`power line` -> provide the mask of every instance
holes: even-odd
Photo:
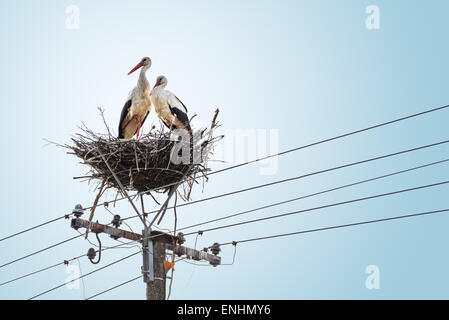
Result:
[[[142,275],[140,275],[136,277],[126,281],[108,289],[96,294],[91,296],[85,299],[88,300],[89,300],[93,298],[108,292],[115,289],[132,282],[140,278],[142,278]]]
[[[289,236],[328,230],[350,227],[367,224],[396,220],[414,217],[428,215],[437,213],[448,212],[449,209],[444,209],[440,210],[430,211],[406,215],[385,218],[352,223],[320,228],[299,231],[288,233],[279,234],[267,236],[228,242],[224,243],[220,243],[220,246],[230,245],[234,245],[235,247],[232,265],[235,261],[236,245],[239,243],[251,242]],[[88,298],[85,300],[88,300],[110,291],[134,281],[142,277],[138,276],[120,284],[103,291]]]
[[[197,231],[202,233],[222,229],[242,225],[272,219],[313,211],[352,203],[383,197],[397,194],[412,191],[443,185],[449,183],[449,180],[445,181],[427,185],[410,188],[386,193],[379,194],[361,198],[359,198],[341,202],[325,205],[311,208],[294,211],[282,214],[275,215],[241,222],[212,228],[208,229]],[[184,236],[195,234],[198,232],[192,232],[190,233],[186,233]]]
[[[242,189],[221,194],[201,199],[194,201],[183,203],[177,206],[177,208],[215,199],[232,195],[253,190],[279,184],[296,180],[341,169],[351,167],[357,165],[391,157],[407,153],[424,149],[448,143],[449,140],[445,140],[439,142],[417,147],[376,157],[354,162],[330,168],[314,172],[276,181]],[[138,216],[130,216],[121,220],[125,220],[132,219]],[[148,212],[148,214],[158,212],[158,210]],[[166,208],[169,209],[173,209],[174,206]]]
[[[315,232],[335,229],[375,223],[396,220],[420,216],[428,215],[437,213],[448,212],[449,209],[444,209],[440,210],[430,211],[412,214],[366,221],[327,227],[299,231],[288,233],[279,234],[267,236],[234,241],[224,243],[220,243],[220,246],[231,245],[235,245],[239,243],[251,242],[295,235]],[[101,292],[89,297],[85,300],[88,300],[110,291],[134,281],[140,278],[142,276],[138,276]],[[71,281],[78,280],[91,274],[107,267],[113,264],[117,263],[135,255],[140,252],[135,253],[112,263],[101,268],[97,269]],[[65,285],[65,282],[64,284],[46,291],[31,298],[30,300],[49,292],[54,290]],[[235,258],[235,250],[234,254],[233,263]]]
[[[242,163],[218,170],[213,171],[207,174],[197,177],[200,178],[205,177],[247,165],[274,157],[286,154],[303,149],[322,144],[328,142],[360,133],[384,126],[430,113],[445,109],[449,107],[449,105],[438,107],[417,113],[393,120],[385,122],[361,129],[350,132],[340,135],[329,138],[305,145],[297,147],[281,152]],[[104,202],[95,206],[101,206],[126,199],[128,197],[123,197],[113,200]],[[157,188],[158,189],[163,189],[186,181],[189,179],[184,179],[180,181],[173,183]],[[145,194],[152,191],[156,190],[156,188],[136,193],[135,196]],[[84,208],[85,210],[93,208],[94,206]]]
[[[0,286],[2,286],[19,280],[42,272],[51,269],[60,265],[63,265],[75,260],[88,255],[84,254],[78,256],[77,256],[67,260],[48,266],[32,272],[23,275],[7,281],[0,283]],[[119,244],[114,246],[102,248],[102,252],[106,251],[110,249],[122,248],[126,248],[123,246],[135,241],[129,241],[131,242],[121,243]],[[94,251],[97,253],[100,251],[98,249]],[[128,249],[133,248],[131,247],[125,247]]]
[[[2,283],[0,283],[0,287],[1,286],[14,282],[32,275],[37,274],[44,271],[48,270],[60,265],[64,264],[64,262],[60,262],[55,264],[54,264],[44,268],[38,270],[21,276],[15,278],[4,282]]]
[[[352,183],[336,187],[294,198],[270,204],[252,209],[221,217],[192,225],[177,229],[180,231],[207,224],[239,216],[257,211],[292,202],[308,198],[338,190],[342,189],[385,178],[404,173],[439,164],[444,163],[449,161],[449,159],[442,160],[414,167],[379,176],[373,178],[367,179]]]
[[[87,276],[102,270],[113,265],[117,263],[125,260],[140,253],[140,251],[139,251],[120,259],[101,267],[92,271],[72,280],[71,282],[82,279],[83,278]],[[45,294],[55,290],[62,287],[66,285],[66,281],[62,284],[45,291],[38,294],[28,299],[30,300],[34,299]]]
[[[43,226],[59,220],[64,218],[68,218],[71,214],[67,214],[69,215],[64,215],[47,221],[37,225],[16,233],[10,235],[0,239],[0,242],[11,238],[19,235],[30,231]]]
[[[443,106],[431,109],[400,118],[375,125],[354,131],[344,134],[322,140],[312,143],[294,148],[281,152],[271,155],[249,161],[212,172],[209,175],[229,170],[240,167],[246,165],[261,161],[278,156],[293,152],[303,149],[321,144],[335,140],[353,135],[374,129],[405,120],[420,116],[425,114],[430,113],[448,108],[449,104],[445,106]]]
[[[47,247],[31,253],[24,256],[11,261],[2,265],[0,265],[0,268],[2,268],[6,266],[17,262],[32,256],[50,249],[55,247],[73,240],[79,238],[83,236],[84,235],[78,235],[73,237],[57,243]]]
[[[449,209],[443,209],[441,210],[430,211],[412,214],[393,217],[365,221],[353,223],[334,226],[320,228],[300,231],[273,235],[261,237],[247,239],[243,240],[221,243],[220,246],[230,245],[236,243],[242,243],[263,240],[294,235],[309,233],[327,230],[342,228],[360,225],[388,221],[401,219],[420,216],[428,215],[437,213],[448,212]]]
[[[182,236],[187,236],[195,234],[202,234],[205,232],[213,231],[226,228],[247,224],[266,220],[278,218],[291,215],[313,211],[343,205],[362,201],[372,199],[413,191],[432,187],[448,184],[449,180],[440,182],[411,188],[403,189],[386,193],[379,194],[361,198],[354,199],[336,203],[305,209],[290,212],[251,220],[241,222],[207,229],[199,230],[195,232],[186,233]],[[151,236],[147,238],[149,239],[156,236]]]

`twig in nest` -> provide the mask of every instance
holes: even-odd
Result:
[[[123,186],[121,182],[113,170],[108,162],[103,155],[104,154],[100,154],[102,159],[105,163],[109,170],[120,187],[120,188],[122,192],[128,199],[133,208],[136,212],[139,217],[142,221],[145,226],[146,224],[146,223],[144,219],[141,215],[139,211],[135,205],[132,199],[131,199],[126,191]]]
[[[155,198],[151,192],[147,192],[146,194],[149,194],[156,203],[158,205],[160,205],[160,202]]]
[[[106,181],[103,181],[101,184],[100,188],[99,186],[99,191],[94,201],[89,218],[89,224],[92,222],[97,205],[102,195],[105,190],[104,189]],[[86,228],[85,237],[86,240],[88,238],[89,228]]]
[[[113,137],[111,133],[108,125],[107,124],[104,114],[104,109],[103,109],[100,107],[98,107],[98,109],[100,112],[100,114],[102,118],[104,124],[108,132],[110,138],[112,138]]]

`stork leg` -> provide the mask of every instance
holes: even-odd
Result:
[[[136,136],[136,140],[138,140],[141,127],[142,121],[136,116],[134,116],[134,118],[138,124],[138,127]]]

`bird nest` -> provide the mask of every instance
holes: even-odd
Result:
[[[164,192],[174,185],[184,185],[184,197],[188,197],[194,184],[200,179],[207,179],[207,162],[213,153],[213,145],[223,137],[214,135],[214,130],[218,127],[216,120],[218,113],[217,109],[210,128],[192,132],[194,139],[189,139],[188,148],[193,155],[201,155],[192,161],[178,163],[172,160],[175,154],[174,150],[180,150],[179,145],[174,149],[177,143],[187,143],[171,138],[170,132],[164,131],[162,125],[159,130],[153,126],[149,133],[142,135],[137,139],[121,140],[116,138],[110,133],[109,128],[105,123],[108,133],[104,134],[95,133],[84,125],[80,127],[81,132],[76,134],[72,139],[73,144],[63,146],[71,151],[67,152],[76,156],[82,160],[82,164],[88,165],[90,169],[87,175],[74,178],[92,182],[97,182],[102,190],[114,188],[120,193],[124,191],[136,191],[140,193]]]

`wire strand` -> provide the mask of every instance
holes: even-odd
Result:
[[[100,292],[85,299],[85,300],[89,300],[103,294],[113,290],[129,283],[133,282],[138,279],[143,277],[140,275],[136,277],[119,284],[115,286]]]
[[[61,262],[45,267],[36,271],[23,275],[7,281],[0,283],[0,287],[1,286],[14,282],[32,275],[37,274],[44,271],[48,270],[60,265],[64,264],[64,262]]]
[[[221,243],[220,246],[224,246],[229,245],[236,243],[241,243],[257,241],[289,236],[301,234],[310,233],[327,230],[349,227],[367,224],[396,220],[414,217],[434,214],[439,213],[448,212],[449,209],[444,209],[440,210],[423,212],[406,215],[385,218],[365,221],[347,224],[338,225],[334,226],[312,229],[280,234],[247,239],[243,240],[227,242],[225,243]]]
[[[444,106],[438,107],[421,112],[413,114],[407,116],[368,127],[343,134],[301,146],[287,150],[271,155],[249,161],[211,172],[209,175],[222,172],[240,167],[246,165],[269,159],[278,156],[286,154],[297,151],[303,149],[318,145],[335,140],[350,136],[367,131],[385,126],[405,120],[420,116],[426,114],[445,109],[449,107],[449,104]]]
[[[441,182],[409,188],[370,196],[330,204],[311,208],[299,210],[281,214],[245,221],[207,229],[195,231],[196,232],[185,233],[184,236],[188,236],[200,233],[202,234],[206,232],[237,226],[266,220],[278,218],[291,215],[294,215],[307,212],[348,204],[356,202],[393,195],[411,191],[417,190],[448,184],[449,180]],[[161,235],[157,235],[146,237],[150,239]],[[145,237],[140,240],[146,239]]]
[[[4,267],[12,264],[25,259],[32,256],[50,249],[60,245],[76,239],[81,237],[84,235],[78,235],[57,243],[47,247],[31,253],[24,256],[11,261],[2,265],[0,265],[0,269]]]
[[[23,275],[4,282],[0,284],[0,286],[2,286],[19,280],[42,272],[51,269],[60,265],[64,265],[80,258],[83,257],[87,256],[86,254],[82,254],[82,255],[77,256],[59,263],[54,264],[29,273]],[[103,252],[109,250],[109,249],[124,248],[125,244],[126,245],[130,243],[120,243],[120,244],[110,247],[106,247],[102,250]],[[131,246],[133,247],[126,247],[128,250],[136,246]],[[95,252],[97,253],[99,252],[98,248]],[[133,242],[135,241],[130,241]]]
[[[203,225],[243,215],[265,209],[296,201],[297,201],[323,194],[366,183],[408,172],[428,167],[435,165],[444,163],[449,161],[449,158],[443,160],[437,161],[414,167],[371,178],[348,184],[305,195],[282,201],[270,204],[252,209],[239,212],[234,214],[228,215],[214,219],[191,225],[177,229],[180,231]]]
[[[354,199],[346,201],[334,203],[306,209],[294,211],[286,213],[265,217],[231,224],[216,227],[198,231],[202,233],[237,226],[252,223],[273,219],[303,213],[309,212],[342,205],[373,199],[388,196],[406,192],[418,190],[447,184],[449,183],[449,180],[444,181],[432,184],[410,188],[386,193],[378,194],[366,197]],[[184,236],[192,235],[198,232],[185,233]]]
[[[68,218],[68,217],[73,214],[67,214],[47,221],[37,225],[21,231],[2,238],[1,237],[0,242],[14,237],[19,235],[30,231],[41,227],[51,223],[55,222],[64,218]]]
[[[72,282],[86,277],[92,274],[102,270],[115,264],[125,260],[134,256],[140,253],[140,251],[139,251],[132,254],[117,260],[113,262],[94,270],[70,281]],[[62,287],[66,285],[66,281],[62,284],[45,291],[38,294],[28,299],[28,300],[32,300],[38,297],[48,293]]]

